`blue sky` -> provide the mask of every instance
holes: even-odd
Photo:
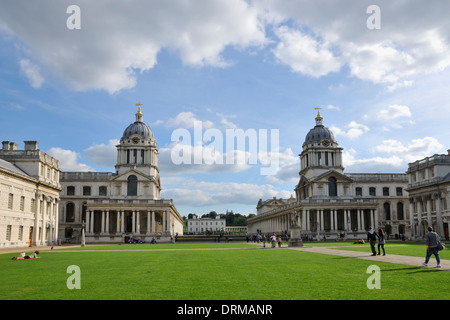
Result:
[[[369,29],[366,21],[373,15],[366,12],[372,1],[304,1],[272,0],[250,1],[239,0],[183,1],[58,1],[22,1],[0,2],[0,140],[14,141],[23,149],[23,140],[38,140],[40,149],[56,157],[64,171],[114,171],[117,143],[126,127],[135,120],[136,103],[141,102],[145,122],[153,129],[160,150],[159,164],[164,198],[172,198],[181,214],[231,210],[246,214],[255,212],[259,198],[290,197],[298,180],[299,156],[305,136],[315,123],[316,107],[320,107],[325,126],[331,128],[344,152],[345,172],[406,172],[409,162],[439,153],[446,153],[449,148],[450,120],[450,27],[447,16],[450,4],[440,1],[378,1],[380,29]],[[225,135],[226,129],[261,130],[279,130],[279,169],[272,175],[261,175],[261,160],[256,164],[175,165],[171,160],[172,134],[176,129],[184,129],[193,134],[194,120],[201,121],[204,129],[217,129]],[[65,11],[71,4],[80,7],[80,29],[68,29],[67,20],[72,16]]]

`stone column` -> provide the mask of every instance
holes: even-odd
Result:
[[[155,233],[155,213],[153,210],[151,213],[151,232],[154,233]]]
[[[410,212],[410,216],[411,234],[411,239],[415,238],[416,236],[414,221],[414,202],[413,198],[410,198],[409,202]]]
[[[91,214],[90,216],[91,220],[90,227],[90,233],[93,233],[94,231],[94,221],[95,211],[93,210],[91,210]]]
[[[151,211],[147,211],[147,230],[146,234],[149,235],[151,230],[150,229],[150,223],[151,215]]]
[[[106,222],[105,229],[105,233],[109,234],[109,210],[106,210]]]

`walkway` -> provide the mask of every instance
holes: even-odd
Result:
[[[371,252],[365,252],[346,250],[341,250],[335,249],[336,247],[323,247],[319,246],[311,247],[306,246],[302,247],[288,247],[290,249],[314,253],[326,254],[347,257],[374,261],[379,262],[393,263],[398,264],[414,266],[419,267],[423,267],[421,263],[425,261],[425,257],[418,257],[402,255],[387,254],[386,256],[380,255],[375,256],[371,256]],[[450,271],[450,260],[441,259],[441,268],[435,270],[441,270]],[[436,263],[436,259],[432,256],[428,264],[427,268],[431,268],[435,269]]]

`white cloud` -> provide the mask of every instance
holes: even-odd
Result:
[[[273,53],[278,60],[285,64],[289,65],[293,71],[302,73],[314,77],[318,77],[337,71],[341,68],[341,64],[338,58],[336,58],[330,50],[328,42],[321,42],[305,34],[298,30],[293,30],[285,26],[282,26],[275,30],[275,32],[280,41],[275,49],[273,49]]]
[[[116,163],[117,157],[117,150],[116,146],[121,142],[116,139],[112,139],[106,144],[96,144],[84,150],[84,152],[89,160],[90,161],[95,164],[101,166],[113,168]]]
[[[202,127],[204,129],[212,128],[214,125],[214,123],[208,120],[204,121],[198,120],[193,112],[180,112],[177,116],[173,118],[169,118],[169,119],[166,124],[167,127],[174,128],[183,128],[188,129],[193,128],[196,121],[201,121]]]
[[[393,171],[398,172],[406,172],[409,163],[422,159],[441,151],[444,147],[438,140],[432,137],[426,137],[424,138],[414,139],[406,145],[400,141],[392,139],[382,141],[382,143],[374,147],[370,151],[377,156],[365,158],[358,158],[356,150],[352,148],[343,152],[343,162],[345,167],[349,169],[350,172],[389,172]]]
[[[408,106],[400,105],[391,105],[384,109],[380,110],[378,113],[377,118],[382,121],[390,121],[395,120],[399,118],[411,118],[412,114],[409,107]]]
[[[430,137],[423,137],[425,138],[414,139],[406,145],[399,141],[391,139],[389,140],[384,140],[380,145],[373,147],[373,152],[380,153],[385,153],[402,157],[404,160],[411,162],[422,159],[435,153],[443,149],[444,147],[436,138]]]
[[[211,66],[222,67],[229,64],[221,55],[226,47],[245,48],[252,46],[260,47],[266,44],[265,29],[258,17],[258,11],[243,0],[222,0],[194,1],[174,0],[168,1],[150,0],[136,0],[131,3],[119,1],[97,2],[81,0],[76,3],[81,8],[81,30],[70,30],[66,28],[66,14],[67,3],[42,0],[24,5],[19,2],[0,2],[0,20],[2,20],[1,31],[16,34],[28,47],[27,51],[42,68],[62,79],[76,90],[105,90],[111,93],[136,86],[138,74],[152,69],[157,62],[157,55],[164,47],[178,54],[185,65],[192,66]]]
[[[36,89],[41,87],[44,81],[44,79],[41,75],[39,69],[39,67],[31,62],[30,60],[26,59],[21,59],[19,62],[20,67],[21,71],[27,78],[31,86]]]
[[[176,188],[163,189],[161,196],[165,198],[176,199],[177,206],[191,206],[196,207],[209,206],[213,207],[223,205],[252,205],[256,206],[257,199],[265,199],[274,197],[283,198],[290,198],[291,192],[283,190],[279,191],[269,184],[260,185],[244,183],[224,182],[214,182],[196,181],[192,179],[184,179],[182,183]]]
[[[346,137],[350,139],[354,139],[358,138],[365,133],[370,130],[368,126],[355,122],[357,121],[352,121],[344,128],[346,129],[341,129],[337,127],[333,126],[329,129],[337,136],[342,136]]]
[[[59,160],[59,164],[62,171],[71,172],[81,172],[96,171],[89,166],[85,164],[79,163],[79,159],[80,157],[79,153],[69,150],[64,149],[57,147],[55,147],[48,150],[47,153],[51,156]]]

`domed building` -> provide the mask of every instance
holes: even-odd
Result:
[[[305,138],[300,156],[300,162],[299,181],[295,188],[295,198],[258,200],[256,217],[248,220],[248,233],[273,233],[288,235],[292,225],[297,225],[301,227],[302,237],[309,239],[366,239],[367,230],[371,226],[376,229],[383,228],[390,237],[411,237],[408,196],[406,189],[408,185],[408,178],[406,174],[357,173],[353,174],[344,173],[342,157],[343,148],[340,147],[331,130],[323,125],[324,120],[318,111],[315,127],[308,132]]]
[[[158,154],[157,143],[152,130],[143,121],[143,114],[139,105],[135,121],[126,128],[117,147],[117,161],[115,166],[116,172],[61,172],[60,181],[62,188],[59,215],[59,236],[65,243],[80,243],[82,239],[82,230],[84,226],[86,243],[122,243],[134,239],[149,242],[154,238],[158,241],[168,241],[177,234],[182,235],[183,231],[183,219],[176,209],[171,199],[160,199],[161,186],[158,165]]]

